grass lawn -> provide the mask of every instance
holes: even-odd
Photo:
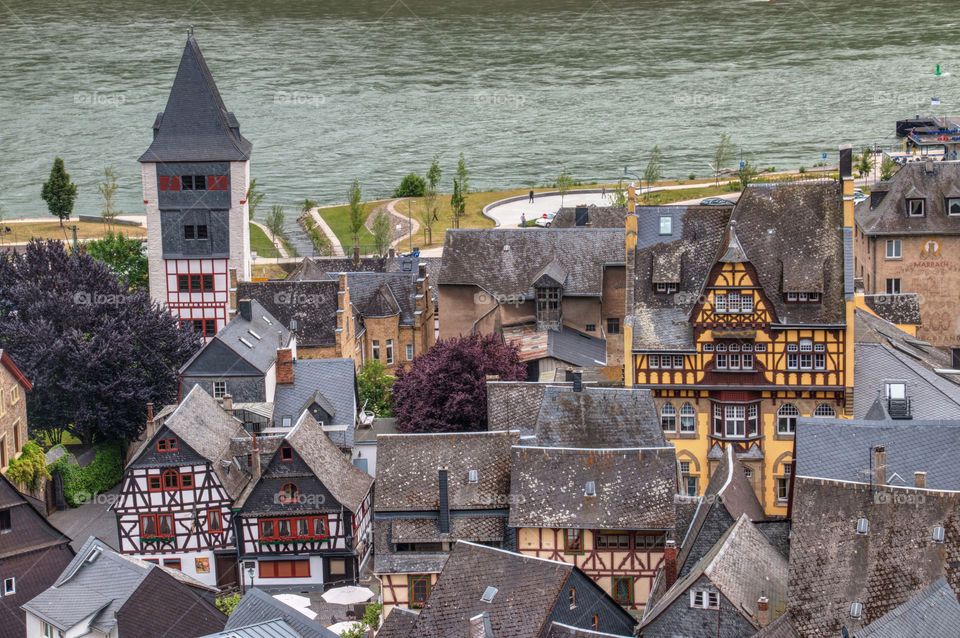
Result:
[[[276,248],[261,228],[253,223],[249,223],[250,235],[250,247],[252,252],[257,252],[258,257],[276,257],[277,252]]]
[[[0,221],[0,228],[10,227],[11,232],[0,235],[3,244],[23,242],[27,242],[34,238],[41,239],[52,239],[72,241],[73,237],[71,226],[77,226],[77,238],[81,240],[88,239],[96,239],[104,236],[108,230],[105,224],[100,222],[80,222],[73,220],[66,221],[62,229],[58,220],[47,222],[16,222],[12,220]],[[145,227],[139,226],[115,225],[111,229],[116,233],[122,233],[128,237],[145,237],[146,233]]]
[[[350,228],[350,217],[348,205],[318,209],[319,214],[330,227],[340,242],[345,252],[349,252],[353,244],[353,238]],[[362,227],[359,234],[359,242],[361,246],[361,252],[366,253],[373,251],[374,237],[366,228]],[[379,205],[385,200],[369,202],[363,202],[364,220]]]

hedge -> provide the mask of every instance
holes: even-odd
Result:
[[[71,455],[65,455],[49,466],[51,472],[55,471],[60,473],[63,479],[63,488],[65,500],[72,508],[90,501],[98,494],[108,491],[121,480],[123,472],[123,456],[120,444],[109,444],[101,447],[97,450],[94,461],[82,468],[75,463],[71,463]]]

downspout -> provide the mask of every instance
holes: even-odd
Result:
[[[493,307],[476,320],[474,322],[471,327],[471,334],[476,334],[477,330],[477,325],[490,314],[495,310],[499,309],[500,303],[497,296],[493,296],[494,302],[495,302]]]

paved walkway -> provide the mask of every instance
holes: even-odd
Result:
[[[260,228],[271,242],[279,251],[281,257],[286,258],[290,256],[285,246],[283,241],[278,241],[268,227],[261,223],[254,220],[250,220],[250,223]]]
[[[119,549],[117,522],[115,514],[110,508],[117,499],[120,491],[120,483],[108,492],[96,496],[90,502],[75,508],[70,508],[52,513],[47,520],[59,530],[72,539],[71,545],[75,551],[79,549],[89,536],[96,536],[115,549]]]
[[[344,250],[338,238],[319,213],[320,207],[310,209],[310,214],[314,221],[324,234],[327,237],[333,256],[345,256]]]

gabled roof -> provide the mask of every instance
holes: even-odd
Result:
[[[286,347],[290,342],[292,336],[285,326],[254,297],[251,301],[251,320],[247,320],[238,312],[220,331],[180,368],[180,376],[230,376],[234,374],[265,374],[276,361],[276,349]],[[241,288],[246,282],[241,282],[238,286],[238,299],[244,299]],[[282,308],[283,295],[274,295],[273,300],[279,299]],[[242,362],[237,362],[231,354],[239,358]]]
[[[788,610],[764,628],[757,632],[752,638],[801,638],[793,624]]]
[[[592,228],[611,228],[620,229],[624,227],[624,220],[626,213],[626,207],[608,206],[598,206],[594,205],[587,206],[588,222]],[[551,228],[575,228],[577,207],[562,207],[557,212],[551,223]]]
[[[912,325],[921,326],[922,322],[919,305],[919,295],[915,293],[903,293],[901,294],[878,294],[864,295],[864,303],[879,317],[894,324],[901,325]]]
[[[926,638],[947,638],[955,635],[960,627],[960,603],[947,581],[946,577],[942,577],[907,601],[871,623],[856,634],[856,638],[904,638],[908,636],[922,636]]]
[[[737,237],[735,229],[735,222],[732,220],[729,226],[727,245],[726,249],[719,261],[723,263],[740,263],[749,261],[739,240]]]
[[[139,158],[139,162],[191,162],[214,161],[244,161],[249,160],[253,145],[240,134],[239,125],[233,114],[227,110],[195,38],[191,33],[188,37],[167,103],[165,111],[159,114],[154,125],[154,139],[145,153]]]
[[[35,509],[25,496],[21,494],[5,475],[0,474],[0,511],[10,511],[16,533],[0,534],[0,561],[18,555],[39,551],[59,545],[65,545],[69,548],[70,539],[49,523],[48,519]],[[18,512],[24,512],[23,516],[18,516]]]
[[[355,362],[351,359],[298,359],[293,362],[294,376],[294,384],[290,385],[278,384],[275,391],[273,417],[275,424],[280,423],[283,416],[290,416],[294,423],[315,399],[332,417],[332,421],[323,425],[330,426],[346,426],[352,431],[356,418],[357,409],[355,369]]]
[[[0,349],[0,362],[13,376],[16,381],[23,387],[25,391],[30,391],[34,388],[31,383],[16,365],[7,351]]]
[[[439,469],[446,469],[448,473],[448,496],[451,510],[485,510],[502,508],[510,489],[510,446],[518,440],[518,432],[471,432],[436,434],[403,434],[379,436],[377,442],[377,496],[375,506],[375,512],[408,511],[437,511],[439,507]],[[469,483],[469,470],[478,470],[477,483]]]
[[[563,296],[600,296],[602,292],[603,274],[605,265],[624,265],[625,242],[623,229],[578,228],[574,229],[463,229],[449,230],[446,235],[439,281],[439,285],[471,285],[479,287],[496,297],[533,298],[532,286],[546,266],[554,260],[565,275]]]
[[[357,312],[364,317],[376,318],[400,315],[399,325],[414,325],[415,299],[417,292],[417,272],[415,268],[412,272],[347,272],[347,281],[351,302]],[[328,275],[335,276],[333,271]]]
[[[355,514],[359,511],[362,503],[369,494],[374,482],[373,477],[353,465],[347,456],[331,441],[322,428],[308,412],[303,412],[297,425],[284,437],[339,503]]]
[[[708,578],[719,591],[754,627],[759,628],[756,618],[758,599],[763,595],[769,599],[771,614],[785,609],[788,589],[788,562],[753,524],[746,515],[741,515],[737,520],[687,575],[677,581],[664,596],[644,613],[643,626],[649,625],[702,577]],[[689,607],[688,603],[682,602],[683,607]]]
[[[960,217],[947,215],[946,199],[952,195],[960,181],[960,161],[937,162],[932,162],[932,172],[928,174],[925,162],[911,162],[900,168],[890,180],[874,185],[872,197],[860,203],[855,210],[857,223],[866,234],[960,234]],[[925,215],[921,217],[906,216],[906,202],[907,198],[925,198]],[[877,205],[871,205],[880,193],[886,193]]]
[[[386,617],[377,634],[377,638],[409,638],[419,616],[419,612],[398,606],[394,606]]]
[[[251,587],[240,601],[228,619],[225,628],[229,632],[223,632],[230,636],[243,636],[243,633],[232,633],[264,622],[280,620],[293,629],[299,638],[334,638],[338,636],[315,621],[308,618],[300,612],[277,600],[256,587]],[[265,633],[264,638],[273,636]],[[259,634],[251,634],[259,638]]]
[[[280,328],[287,330],[293,321],[297,322],[297,345],[307,347],[334,345],[337,325],[338,293],[338,280],[334,278],[323,280],[274,280],[254,282],[238,282],[237,287],[237,299],[251,299],[262,308],[274,324],[270,327],[273,337],[270,342],[276,348],[276,331]],[[228,326],[238,319],[238,314]]]
[[[674,497],[678,489],[678,469],[674,447],[585,449],[523,446],[514,446],[511,452],[510,492],[511,500],[509,523],[511,527],[674,530],[675,525]],[[593,483],[595,495],[588,495],[587,483]]]
[[[358,305],[358,309],[361,314],[366,317],[379,318],[391,317],[400,314],[400,308],[389,286],[385,283],[381,283],[367,299],[365,299],[363,305]]]
[[[549,384],[536,382],[516,381],[488,381],[486,383],[488,429],[492,431],[503,430],[518,430],[525,436],[533,433],[543,397]]]

